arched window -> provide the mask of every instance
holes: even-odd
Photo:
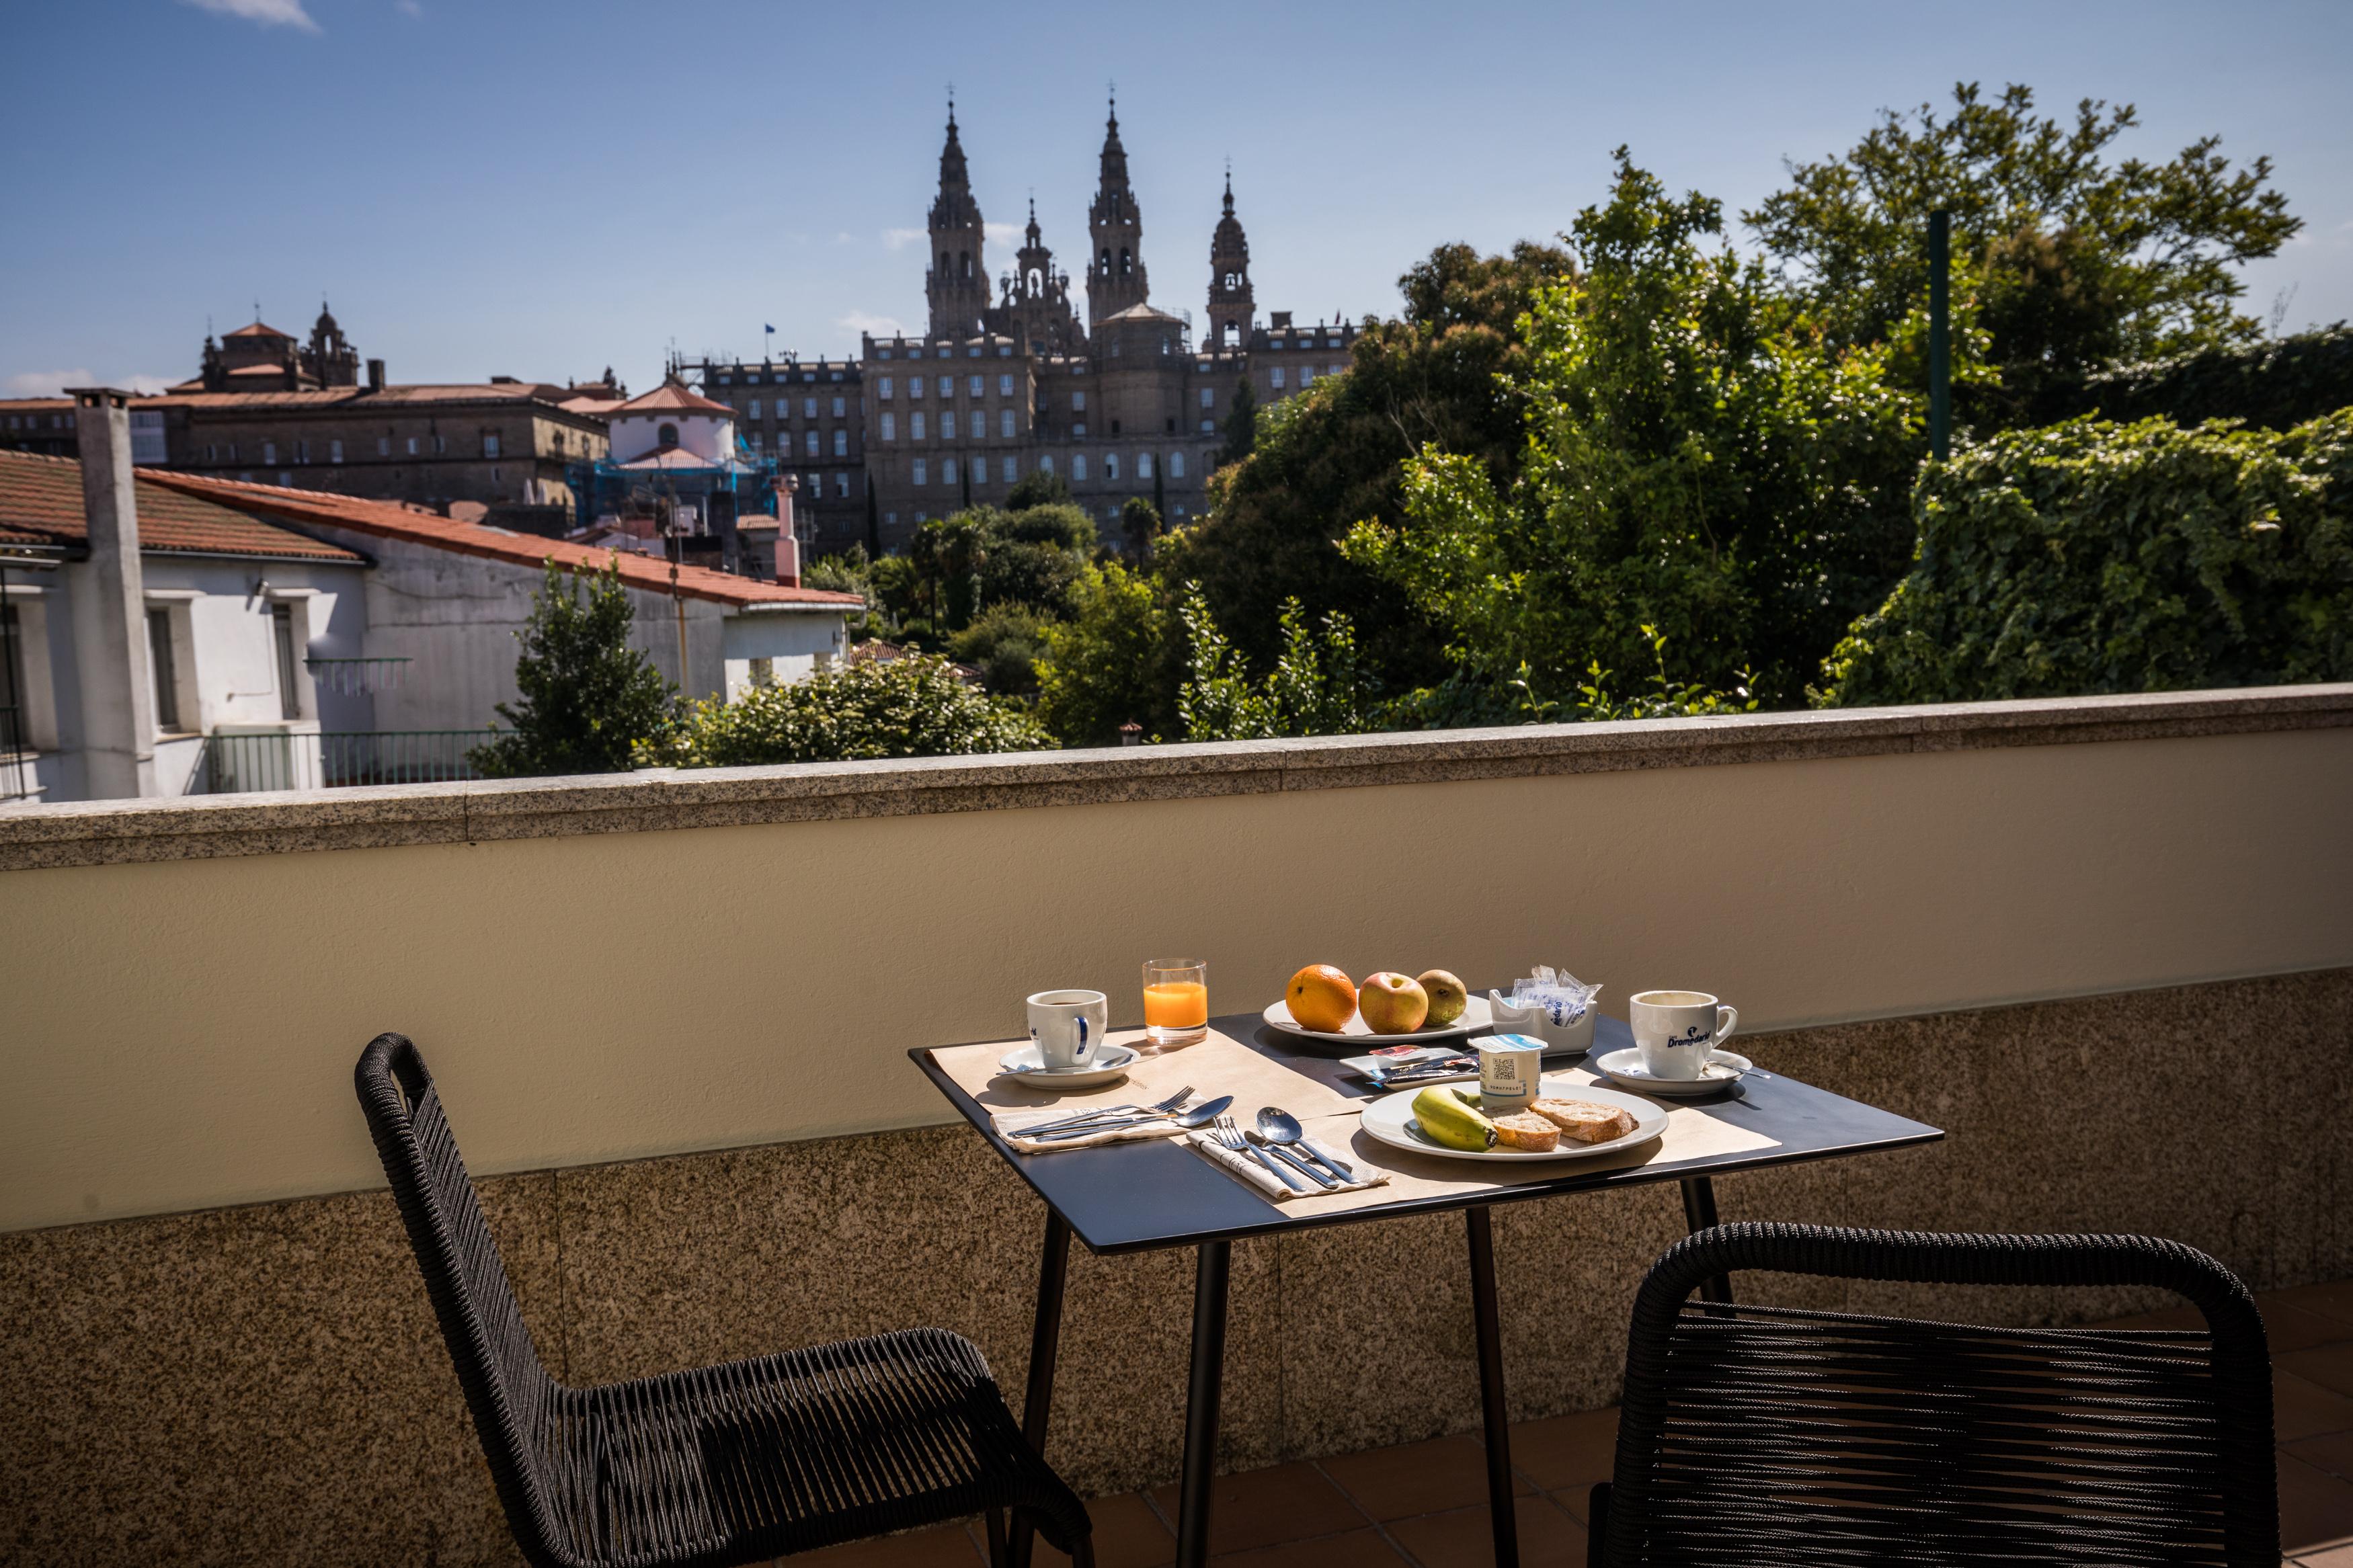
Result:
[[[1149,479],[1153,477],[1153,457],[1148,451],[1138,455],[1136,473],[1139,479]]]
[[[920,458],[913,461],[911,477],[913,484],[920,486],[927,483],[927,460]]]
[[[973,275],[973,263],[970,251],[960,253],[961,276],[965,279],[970,279]]]
[[[1240,287],[1240,274],[1233,272],[1229,272],[1224,275],[1224,287],[1229,289],[1233,289]]]
[[[1074,482],[1083,482],[1087,477],[1087,467],[1085,454],[1077,453],[1072,455],[1071,467],[1071,478]]]
[[[1126,247],[1120,249],[1120,275],[1124,277],[1132,274],[1132,254]]]
[[[1168,458],[1169,478],[1181,479],[1185,477],[1186,468],[1184,457],[1181,452],[1172,452]]]
[[[944,250],[940,253],[939,258],[938,270],[943,279],[949,277],[951,272],[951,260],[950,254]]]
[[[837,428],[832,432],[833,455],[838,458],[846,458],[848,454],[848,434],[845,428]]]
[[[1111,276],[1112,267],[1112,252],[1106,247],[1102,253],[1100,263],[1102,274],[1106,277]]]
[[[957,471],[956,461],[953,457],[943,459],[941,482],[944,484],[954,484],[957,482]]]
[[[658,444],[663,449],[675,448],[679,444],[679,429],[674,424],[663,423],[658,427]]]
[[[1040,454],[1039,464],[1039,471],[1047,474],[1052,474],[1055,470],[1054,459],[1052,454]]]
[[[1240,329],[1238,321],[1229,321],[1225,325],[1223,331],[1224,344],[1229,347],[1239,346],[1240,340]]]
[[[1107,480],[1116,480],[1119,477],[1119,462],[1116,452],[1105,454],[1103,460],[1104,476]]]

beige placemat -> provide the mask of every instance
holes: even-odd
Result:
[[[1019,1041],[944,1048],[934,1054],[944,1072],[984,1107],[993,1110],[1060,1104],[1077,1111],[1095,1104],[1151,1103],[1190,1085],[1198,1100],[1229,1093],[1245,1122],[1264,1104],[1281,1105],[1299,1118],[1307,1132],[1352,1163],[1388,1173],[1388,1184],[1358,1190],[1295,1198],[1283,1203],[1284,1213],[1306,1215],[1341,1213],[1432,1196],[1457,1195],[1556,1179],[1570,1171],[1594,1172],[1772,1149],[1778,1142],[1732,1121],[1723,1107],[1660,1100],[1669,1117],[1660,1138],[1624,1151],[1584,1159],[1504,1166],[1419,1154],[1375,1141],[1356,1125],[1366,1101],[1351,1099],[1214,1030],[1198,1045],[1138,1060],[1124,1080],[1097,1089],[1057,1094],[1018,1080],[997,1078],[999,1062]],[[1606,1081],[1582,1064],[1546,1068],[1586,1086]],[[1112,1042],[1137,1046],[1144,1031],[1114,1033]]]

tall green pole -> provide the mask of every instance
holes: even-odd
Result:
[[[1929,355],[1929,420],[1933,458],[1942,462],[1950,457],[1950,429],[1949,211],[1936,210],[1929,214],[1930,325]]]

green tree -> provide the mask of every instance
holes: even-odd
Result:
[[[1888,111],[1854,148],[1833,157],[1791,167],[1788,184],[1744,216],[1839,346],[1886,342],[1926,297],[1927,214],[1940,207],[1952,212],[1954,254],[1976,295],[2000,381],[1968,400],[1977,416],[2001,424],[2042,418],[2088,372],[2111,360],[2177,353],[2254,337],[2260,324],[2238,310],[2241,262],[2273,255],[2303,226],[2270,182],[2268,156],[2240,169],[2219,153],[2219,137],[2200,138],[2167,163],[2112,159],[2113,144],[2137,122],[2136,108],[2083,100],[2071,124],[2036,114],[2031,89],[2014,84],[1988,102],[1976,83],[1962,83],[1948,115],[1926,103],[1908,114]]]
[[[1141,563],[1148,562],[1155,542],[1162,531],[1162,515],[1155,505],[1141,497],[1130,497],[1122,506],[1120,515],[1121,536],[1124,552],[1131,562]]]
[[[1054,742],[1020,707],[991,699],[961,680],[945,658],[910,653],[892,660],[866,659],[818,672],[801,682],[756,688],[731,703],[712,699],[690,704],[670,733],[639,748],[642,761],[685,767],[744,765],[1033,751],[1050,748]]]
[[[513,729],[469,752],[470,763],[487,777],[516,777],[625,771],[632,765],[632,748],[658,734],[667,721],[671,690],[644,654],[628,642],[635,616],[615,556],[604,569],[565,574],[551,558],[524,626],[515,634],[522,647],[516,667],[519,702],[497,705],[495,712]]]
[[[1040,468],[1018,479],[1008,493],[1005,503],[1008,510],[1018,512],[1033,508],[1071,501],[1071,494],[1068,483],[1060,474]]]
[[[996,696],[1031,696],[1038,690],[1035,663],[1041,654],[1050,620],[1025,604],[999,603],[984,609],[972,624],[948,639],[948,653],[956,662],[979,668],[987,689]]]
[[[1883,348],[1834,352],[1754,263],[1697,242],[1721,231],[1719,204],[1694,194],[1676,201],[1621,151],[1610,201],[1580,213],[1572,232],[1584,276],[1541,290],[1528,317],[1525,466],[1507,486],[1481,457],[1430,447],[1405,467],[1405,525],[1365,520],[1347,537],[1346,554],[1394,584],[1445,637],[1448,655],[1468,680],[1494,693],[1523,686],[1517,708],[1572,702],[1593,671],[1649,667],[1662,636],[1680,654],[1682,681],[1720,689],[1747,684],[1769,704],[1800,701],[1807,680],[1853,616],[1880,599],[1906,566],[1912,532],[1904,502],[1920,455],[1918,398],[1888,385]]]
[[[1353,627],[1345,615],[1330,613],[1312,630],[1297,600],[1288,601],[1282,611],[1282,651],[1270,675],[1253,682],[1236,650],[1221,633],[1197,585],[1187,584],[1180,611],[1188,646],[1187,676],[1178,698],[1178,710],[1187,741],[1219,741],[1356,732],[1369,729],[1376,708],[1373,690],[1361,668]]]
[[[1256,437],[1257,400],[1250,380],[1246,375],[1238,379],[1224,426],[1224,443],[1216,461],[1219,467],[1242,461],[1254,451]]]
[[[1574,275],[1567,251],[1525,242],[1504,255],[1483,257],[1463,245],[1441,246],[1398,279],[1405,309],[1402,320],[1367,321],[1352,349],[1349,369],[1258,414],[1256,451],[1212,477],[1208,521],[1166,537],[1155,555],[1171,581],[1197,580],[1212,611],[1252,668],[1268,668],[1281,653],[1281,605],[1295,597],[1313,619],[1338,610],[1358,626],[1381,628],[1365,654],[1386,688],[1402,689],[1438,680],[1448,671],[1439,637],[1397,588],[1344,557],[1335,543],[1356,520],[1403,521],[1402,463],[1428,443],[1479,459],[1503,483],[1516,472],[1525,436],[1519,384],[1528,363],[1519,321],[1541,288]]]
[[[1959,701],[2352,679],[2353,664],[2353,408],[2281,432],[2239,429],[2223,421],[2185,430],[2162,418],[2127,425],[2085,420],[2003,434],[1924,471],[1913,501],[1919,533],[1915,565],[1878,610],[1860,619],[1826,665],[1831,705]]]
[[[1154,738],[1176,732],[1176,695],[1183,678],[1183,638],[1170,597],[1157,577],[1130,570],[1116,561],[1087,568],[1074,592],[1069,619],[1044,626],[1045,651],[1036,666],[1039,718],[1065,745],[1084,746],[1116,744],[1121,725],[1133,721]]]

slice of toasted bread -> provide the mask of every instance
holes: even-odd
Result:
[[[1557,1127],[1564,1135],[1590,1145],[1631,1133],[1635,1126],[1633,1117],[1622,1108],[1581,1100],[1541,1098],[1533,1103],[1532,1111]]]
[[[1551,1120],[1530,1111],[1522,1111],[1493,1119],[1499,1146],[1520,1152],[1548,1152],[1557,1148],[1560,1130]]]

